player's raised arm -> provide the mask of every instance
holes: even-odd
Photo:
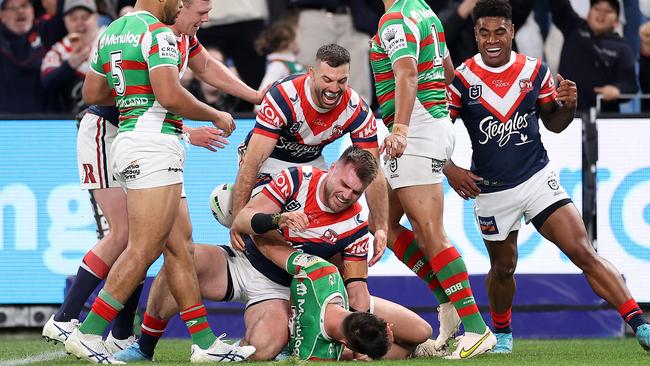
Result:
[[[563,131],[573,120],[576,112],[577,104],[577,86],[573,81],[565,79],[558,73],[558,86],[557,90],[553,92],[557,94],[554,99],[546,103],[540,104],[540,116],[546,128],[552,132],[559,133]],[[550,83],[552,89],[552,80],[548,81],[544,81],[545,86]],[[553,76],[548,72],[549,78]],[[540,94],[544,93],[543,89]]]
[[[189,59],[189,67],[199,79],[224,92],[254,104],[260,104],[262,101],[266,92],[266,88],[258,91],[251,88],[234,74],[231,70],[222,63],[212,57],[204,47],[197,55]]]

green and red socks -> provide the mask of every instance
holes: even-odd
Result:
[[[637,303],[634,299],[629,299],[617,309],[619,313],[627,324],[629,324],[636,335],[638,327],[644,324],[647,324],[647,321],[642,317],[643,312]]]
[[[207,310],[203,304],[197,304],[186,309],[180,312],[180,317],[185,323],[191,336],[192,342],[197,345],[202,349],[208,349],[214,342],[216,338],[211,329],[207,320]]]
[[[450,301],[448,296],[446,295],[430,265],[428,260],[415,240],[413,232],[407,229],[403,229],[401,233],[397,238],[393,247],[393,251],[396,257],[405,264],[413,272],[426,283],[440,304],[446,303]]]
[[[119,311],[123,309],[124,305],[112,297],[109,293],[102,289],[92,306],[91,310],[79,329],[81,333],[86,334],[102,335],[108,326],[116,317]]]
[[[465,332],[483,334],[486,329],[486,325],[477,307],[471,288],[465,263],[460,254],[455,247],[451,247],[442,251],[431,260],[430,264],[442,286],[446,294],[452,302],[464,326]]]
[[[511,325],[512,311],[512,306],[506,312],[502,313],[498,313],[491,309],[490,310],[493,325],[495,333],[512,333]]]

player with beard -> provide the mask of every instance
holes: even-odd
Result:
[[[498,340],[494,352],[511,353],[513,345],[511,324],[512,304],[515,291],[514,273],[517,263],[517,238],[522,216],[534,225],[540,234],[553,243],[582,270],[594,292],[616,308],[635,333],[643,349],[650,350],[650,326],[643,318],[641,309],[632,297],[621,276],[613,265],[597,254],[589,240],[582,218],[551,168],[539,131],[538,115],[548,130],[559,134],[573,121],[577,102],[577,89],[575,83],[558,75],[558,87],[556,91],[551,71],[539,60],[512,52],[514,33],[511,6],[507,0],[479,0],[473,11],[475,34],[479,52],[456,69],[456,78],[449,88],[450,111],[452,118],[461,117],[471,138],[473,153],[471,170],[460,168],[450,161],[443,170],[450,184],[463,199],[475,199],[475,212],[490,259],[491,268],[487,276],[487,288],[493,325]]]
[[[350,55],[346,49],[335,44],[321,46],[317,51],[314,64],[306,75],[292,75],[276,83],[268,92],[257,115],[257,123],[240,148],[241,162],[233,192],[233,218],[243,208],[250,198],[283,169],[305,163],[326,170],[327,165],[322,155],[324,147],[348,133],[353,145],[371,152],[378,159],[378,149],[376,121],[368,105],[348,84],[350,65]],[[374,252],[369,264],[373,265],[382,257],[386,246],[386,219],[385,180],[381,172],[368,188],[366,196],[371,216],[370,223],[374,238]],[[231,242],[236,249],[243,250],[244,244],[239,235],[231,229]]]
[[[213,334],[207,322],[207,312],[201,301],[198,283],[189,247],[185,242],[170,240],[171,226],[189,224],[181,199],[185,153],[180,141],[182,134],[182,117],[210,121],[228,136],[236,128],[231,115],[216,110],[200,102],[180,86],[179,67],[183,62],[180,56],[176,36],[166,25],[173,25],[183,4],[178,0],[138,0],[132,12],[113,22],[99,40],[83,90],[84,101],[89,104],[110,105],[115,104],[120,110],[120,127],[111,152],[114,175],[127,192],[127,201],[129,236],[127,248],[115,263],[87,318],[68,338],[65,345],[68,352],[95,363],[118,363],[102,341],[103,332],[144,277],[148,268],[163,253],[165,257],[165,272],[169,273],[171,292],[182,310],[180,316],[185,321],[192,338],[191,362],[202,362],[222,359],[224,354],[232,355],[231,360],[243,360],[255,352],[254,347],[236,347],[224,343]]]

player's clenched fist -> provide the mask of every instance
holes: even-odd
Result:
[[[279,215],[277,220],[277,224],[280,229],[288,228],[290,230],[301,232],[305,230],[309,224],[309,220],[306,214],[302,211],[295,211],[291,212],[284,212]]]
[[[234,120],[231,114],[226,112],[221,111],[217,111],[216,118],[212,121],[213,125],[223,130],[225,137],[229,137],[236,128]]]
[[[563,78],[559,73],[557,76],[558,84],[557,91],[556,89],[557,95],[556,100],[562,104],[575,105],[577,102],[577,88],[575,82]]]

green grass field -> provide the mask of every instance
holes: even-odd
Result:
[[[377,363],[384,365],[423,366],[456,363],[467,365],[497,365],[501,366],[516,365],[550,365],[554,366],[573,365],[588,365],[592,366],[611,365],[623,366],[642,365],[650,366],[650,353],[643,351],[634,338],[620,339],[540,340],[515,340],[515,353],[511,355],[482,355],[470,360],[452,361],[441,359],[416,359],[400,361],[381,361]],[[63,346],[59,344],[47,343],[35,335],[11,336],[0,336],[0,366],[37,365],[84,365],[89,364],[63,354]],[[190,340],[162,340],[157,350],[155,366],[188,364]],[[302,362],[290,360],[281,362],[259,362],[254,365],[271,365],[286,366],[304,364]],[[326,366],[335,363],[314,363],[318,365]]]

